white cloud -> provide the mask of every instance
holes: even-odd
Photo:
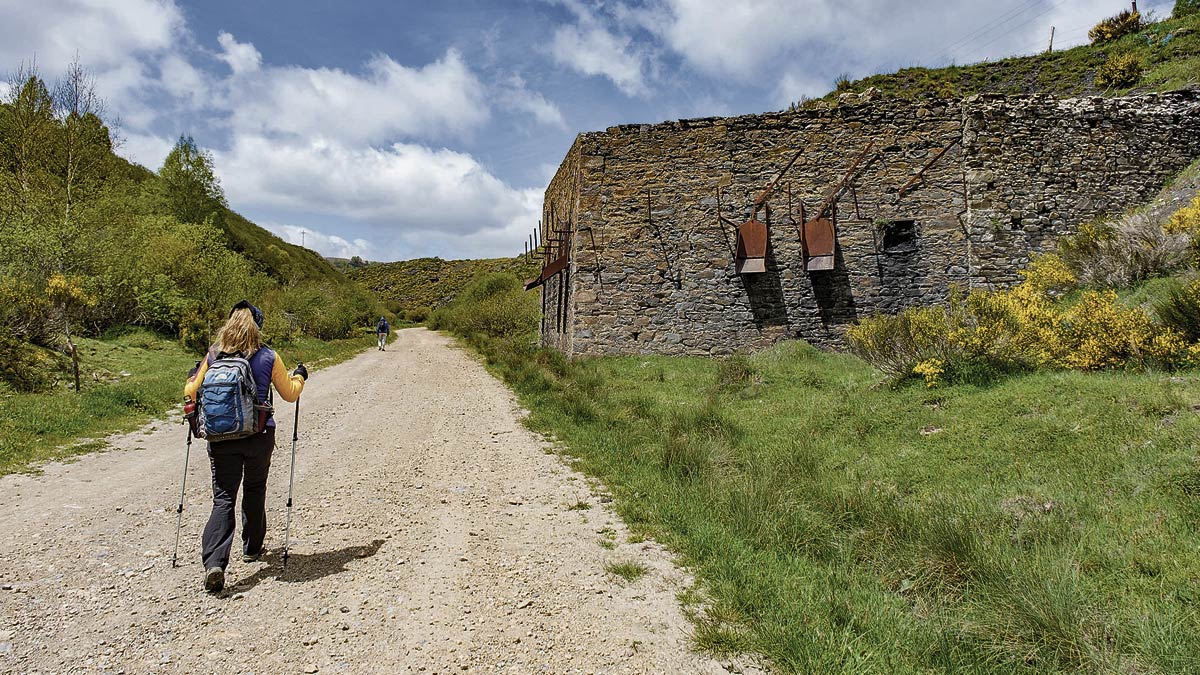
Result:
[[[217,167],[231,202],[299,213],[318,213],[368,223],[380,231],[435,233],[441,235],[468,235],[518,225],[522,231],[535,225],[541,209],[541,190],[516,190],[494,176],[468,154],[401,142],[384,149],[350,146],[320,138],[307,144],[282,144],[263,137],[240,136],[230,151],[216,153]]]
[[[304,246],[328,257],[351,258],[358,255],[368,260],[378,250],[369,240],[358,238],[351,241],[339,236],[326,233],[310,228],[269,222],[258,223],[290,243]]]
[[[610,8],[616,17],[602,14],[603,5],[594,10],[579,0],[557,0],[576,16],[577,23],[559,26],[555,31],[548,51],[555,61],[585,75],[606,77],[626,96],[641,96],[647,94],[646,71],[649,67],[649,57],[635,42],[632,37],[620,31],[618,24],[628,23],[629,17],[636,16],[637,12],[619,4]]]
[[[193,66],[186,60],[175,54],[168,54],[163,59],[160,65],[160,84],[170,95],[193,110],[205,107],[211,98],[209,77]]]
[[[118,154],[132,161],[136,162],[153,171],[157,171],[162,165],[166,157],[174,146],[176,140],[151,134],[141,133],[129,133],[124,135],[121,143],[117,150]]]
[[[137,61],[141,57],[161,53],[172,48],[183,25],[182,13],[171,0],[123,0],[116,2],[101,0],[62,0],[58,2],[24,2],[20,0],[1,0],[0,5],[0,61],[8,69],[21,63],[35,61],[40,71],[52,81],[77,55],[82,64],[95,71],[105,97],[121,101],[151,82],[151,72]]]
[[[435,137],[462,136],[480,127],[490,116],[484,88],[456,50],[451,49],[439,60],[419,68],[405,67],[383,54],[370,59],[362,76],[333,68],[267,67],[252,72],[240,71],[230,83],[226,104],[234,133],[283,135],[299,138],[323,137],[349,143],[377,144],[403,137]]]
[[[251,43],[239,43],[230,33],[222,31],[218,36],[218,41],[223,51],[217,57],[228,65],[234,75],[254,72],[260,69],[262,61],[261,53]]]
[[[524,79],[517,75],[513,75],[503,84],[497,87],[495,96],[499,104],[509,110],[531,114],[537,122],[550,126],[566,129],[567,125],[561,111],[557,105],[547,100],[542,94],[529,90]]]

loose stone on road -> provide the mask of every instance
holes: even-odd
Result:
[[[510,392],[448,338],[419,328],[402,331],[387,352],[371,350],[346,363],[315,373],[302,399],[291,556],[285,573],[280,562],[288,477],[292,405],[280,404],[279,432],[268,489],[269,553],[258,563],[230,562],[226,591],[215,597],[203,592],[198,538],[212,503],[205,444],[192,445],[179,568],[170,568],[185,430],[172,419],[115,439],[113,450],[71,463],[47,465],[41,475],[12,475],[0,480],[0,672],[252,673],[703,673],[748,672],[754,668],[715,661],[691,652],[690,627],[675,598],[689,581],[656,543],[627,544],[623,524],[594,495],[585,478],[566,467],[542,440],[519,424],[520,409]],[[638,561],[651,572],[632,584],[604,572],[607,562]],[[592,509],[569,508],[583,501]]]

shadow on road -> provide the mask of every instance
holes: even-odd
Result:
[[[384,543],[384,539],[376,539],[368,545],[352,546],[336,550],[312,554],[302,554],[290,553],[286,570],[283,568],[282,550],[270,551],[265,554],[262,559],[266,566],[247,577],[227,586],[223,595],[247,592],[266,579],[271,578],[288,583],[299,583],[312,581],[328,576],[346,571],[346,564],[353,560],[367,558],[376,554]]]

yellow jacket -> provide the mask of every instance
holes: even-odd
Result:
[[[275,357],[271,375],[271,383],[281,398],[288,402],[295,402],[299,397],[304,387],[304,378],[299,375],[289,375],[282,359],[277,352],[273,352]],[[185,397],[190,400],[196,400],[196,394],[203,380],[208,367],[209,356],[206,355],[195,375],[186,382],[184,390]]]

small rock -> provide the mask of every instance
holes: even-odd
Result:
[[[532,604],[532,599],[525,599],[516,606],[517,609],[524,609],[530,607]]]
[[[349,613],[351,609],[347,606],[341,606],[339,610],[342,613]]]
[[[304,668],[303,672],[310,675],[318,672],[319,668],[315,665],[309,665]]]
[[[236,600],[235,601],[244,599],[245,595],[245,594],[241,592],[237,592],[239,593],[235,593],[232,597],[232,600]]]

